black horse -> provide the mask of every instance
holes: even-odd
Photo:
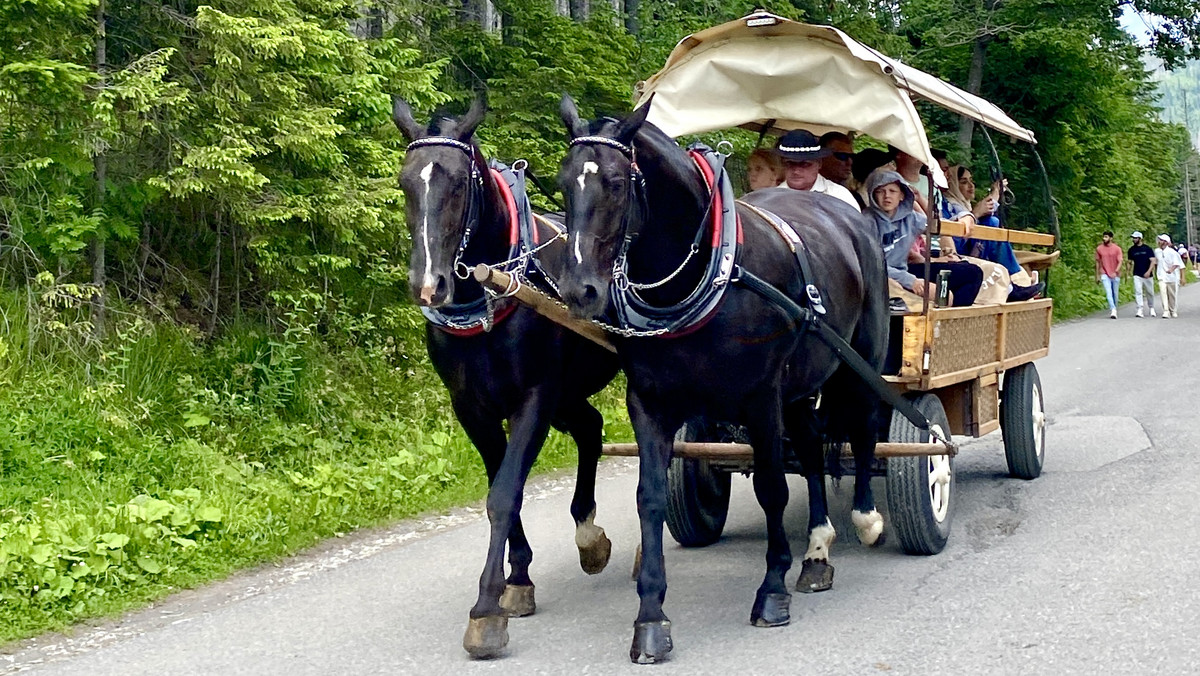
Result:
[[[487,559],[463,644],[471,657],[498,657],[507,643],[507,617],[529,615],[535,610],[533,587],[528,571],[533,554],[522,528],[520,513],[524,484],[551,426],[570,434],[578,447],[578,476],[571,507],[582,569],[591,575],[602,571],[608,561],[612,546],[602,529],[594,524],[596,468],[601,453],[602,417],[586,398],[602,389],[617,373],[617,360],[613,355],[522,306],[507,305],[468,327],[439,326],[427,321],[427,348],[433,365],[449,391],[456,416],[483,459],[490,485],[486,506],[491,528]],[[413,297],[426,308],[470,307],[484,296],[481,286],[462,272],[479,263],[495,264],[510,258],[513,204],[471,138],[486,110],[480,98],[461,119],[437,119],[426,128],[417,124],[407,103],[396,98],[393,112],[396,125],[411,144],[400,177],[413,244],[408,276]],[[511,572],[505,580],[503,558],[507,541]],[[557,234],[543,228],[543,242]]]
[[[754,490],[767,519],[767,570],[750,613],[755,626],[778,626],[789,622],[790,595],[784,579],[792,559],[782,520],[789,492],[785,479],[785,429],[809,486],[809,544],[796,589],[819,592],[833,583],[827,556],[835,534],[826,512],[823,439],[849,439],[857,461],[854,520],[865,543],[874,543],[883,528],[870,491],[870,466],[883,417],[878,397],[810,332],[803,335],[781,306],[739,282],[735,272],[715,313],[685,335],[659,337],[629,336],[618,341],[618,352],[628,380],[628,406],[639,449],[640,473],[637,497],[641,528],[642,564],[638,579],[640,603],[630,655],[635,662],[657,662],[671,650],[670,624],[662,609],[666,588],[662,541],[667,489],[666,471],[676,430],[694,418],[744,425],[754,450]],[[611,317],[614,288],[626,294],[631,284],[648,307],[674,307],[706,284],[709,256],[716,244],[697,230],[708,227],[711,192],[695,163],[672,139],[646,121],[648,104],[622,120],[581,121],[573,101],[565,96],[560,111],[572,141],[558,178],[567,200],[568,247],[573,263],[558,280],[563,298],[577,317]],[[834,198],[808,192],[777,189],[756,192],[745,200],[760,209],[737,205],[745,238],[737,264],[798,303],[810,303],[805,284],[814,283],[823,295],[824,320],[874,368],[881,368],[887,345],[887,290],[881,250],[861,216]],[[797,258],[760,210],[773,212],[792,225],[804,242],[812,278],[802,280]]]

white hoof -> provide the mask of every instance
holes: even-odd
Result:
[[[866,546],[873,546],[878,543],[884,527],[883,519],[880,513],[876,510],[865,512],[853,510],[851,515],[853,524],[856,529],[859,540]]]

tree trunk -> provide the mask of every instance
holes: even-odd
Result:
[[[570,15],[572,19],[578,22],[586,21],[588,17],[588,7],[587,0],[569,0]]]
[[[991,41],[992,37],[988,35],[980,35],[975,39],[968,75],[966,90],[972,94],[979,94],[981,87],[988,43]],[[966,117],[961,117],[958,138],[958,142],[961,147],[969,151],[972,145],[974,126],[974,121]]]
[[[91,316],[94,334],[97,338],[103,335],[105,325],[106,305],[105,293],[106,277],[106,257],[104,232],[102,227],[94,236],[89,248],[92,270],[92,281],[96,288],[96,292],[91,301]],[[96,71],[99,77],[98,87],[102,92],[107,84],[106,26],[106,7],[105,0],[99,0],[96,10],[95,63]],[[95,190],[93,208],[93,213],[103,214],[105,203],[107,164],[106,151],[100,150],[94,158],[94,168]]]
[[[216,241],[214,247],[214,263],[210,273],[210,280],[212,303],[210,324],[208,330],[208,334],[210,338],[214,335],[218,322],[220,291],[221,259],[222,253],[222,219],[219,215],[215,220]]]
[[[638,13],[640,4],[640,0],[625,0],[624,4],[625,22],[625,26],[627,33],[634,35],[638,34],[640,26],[639,27]]]

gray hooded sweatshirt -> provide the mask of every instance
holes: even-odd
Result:
[[[923,233],[926,227],[926,216],[914,211],[915,198],[911,189],[899,173],[892,171],[875,171],[868,179],[867,186],[868,206],[864,211],[874,222],[883,250],[889,278],[893,279],[910,291],[917,277],[907,271],[909,252],[917,236]],[[874,197],[874,190],[889,183],[897,183],[904,193],[901,202],[890,218],[879,206]]]

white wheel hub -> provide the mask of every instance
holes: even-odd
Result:
[[[1032,389],[1031,398],[1032,420],[1034,445],[1039,463],[1043,460],[1044,453],[1045,421],[1045,415],[1040,386],[1035,384]]]
[[[935,520],[940,523],[945,519],[949,511],[950,501],[952,470],[949,455],[941,454],[927,456],[927,467],[930,505]],[[940,436],[948,437],[939,425],[934,425],[932,429]],[[931,445],[941,445],[932,434],[930,441]]]

